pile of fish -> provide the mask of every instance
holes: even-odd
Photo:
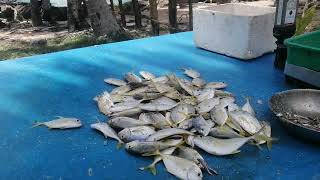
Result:
[[[167,171],[180,179],[202,179],[203,175],[202,171],[206,172],[211,175],[217,174],[217,170],[210,168],[198,150],[199,149],[216,156],[222,156],[239,153],[242,146],[248,143],[258,146],[267,142],[268,148],[271,144],[271,126],[266,122],[256,120],[254,110],[247,99],[246,103],[242,106],[236,105],[234,94],[221,90],[228,86],[222,82],[207,82],[200,77],[200,73],[191,69],[183,69],[186,78],[179,78],[174,73],[158,77],[149,72],[139,71],[140,76],[130,72],[125,75],[124,80],[112,78],[104,79],[105,82],[116,87],[110,92],[105,91],[94,99],[97,103],[100,112],[109,117],[108,122],[97,122],[90,127],[102,132],[106,138],[110,137],[118,141],[119,146],[124,145],[128,152],[144,156],[152,156],[155,160],[149,165],[139,169],[148,170],[155,174],[157,162],[163,162]],[[80,127],[82,123],[77,119],[59,117],[56,121],[60,121],[61,129]],[[50,128],[60,128],[47,122],[35,125],[44,125]]]

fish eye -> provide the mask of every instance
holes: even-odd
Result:
[[[79,118],[78,120],[77,118],[76,122],[80,122]]]
[[[201,176],[201,174],[199,173],[196,175]]]

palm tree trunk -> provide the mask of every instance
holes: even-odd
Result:
[[[170,33],[174,33],[177,32],[178,25],[177,24],[177,10],[176,8],[177,4],[176,0],[169,0],[169,4],[168,8],[169,14],[169,18],[170,30],[169,28]]]
[[[68,28],[69,32],[73,32],[79,29],[79,5],[78,0],[67,0],[67,4],[68,8],[67,12],[68,16]]]
[[[192,31],[193,29],[193,11],[192,0],[188,0],[189,12],[189,30]]]
[[[116,20],[111,11],[110,8],[107,3],[106,0],[88,0],[87,3],[88,14],[91,22],[91,26],[96,36],[102,36],[107,35],[111,37],[112,38],[116,37],[120,35],[122,30],[120,26],[118,25]]]
[[[153,35],[159,35],[159,25],[157,5],[157,0],[149,0],[150,8],[150,13],[151,23]]]
[[[118,5],[120,12],[121,19],[121,23],[123,27],[126,27],[126,19],[125,14],[123,8],[122,0],[118,0]]]
[[[31,15],[32,25],[35,26],[41,26],[42,24],[42,18],[40,10],[41,5],[39,1],[37,0],[32,0],[30,1],[31,7]]]
[[[136,28],[140,28],[142,27],[141,14],[140,8],[138,0],[132,0],[132,4],[135,17],[135,22]]]

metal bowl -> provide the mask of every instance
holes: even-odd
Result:
[[[320,121],[320,90],[308,89],[293,89],[295,90],[290,90],[278,93],[272,96],[269,102],[270,108],[282,123],[287,130],[293,135],[295,135],[307,140],[310,140],[314,142],[320,143],[320,128],[315,128],[303,122],[307,121],[313,123]]]

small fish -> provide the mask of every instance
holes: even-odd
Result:
[[[112,113],[111,115],[112,117],[127,116],[132,116],[138,114],[142,112],[142,109],[138,107],[137,107],[135,108],[134,108],[126,110],[120,112]]]
[[[121,129],[133,127],[140,126],[148,125],[151,123],[146,122],[131,118],[127,117],[115,117],[117,118],[113,118],[108,121],[108,123],[110,126],[114,128]]]
[[[227,84],[223,82],[210,82],[206,84],[204,88],[221,89],[228,87],[227,86]]]
[[[214,123],[213,122],[208,120],[207,122],[201,115],[199,116],[198,116],[192,119],[192,127],[200,134],[204,136],[207,136],[209,134],[210,130],[214,125]]]
[[[188,136],[187,143],[188,144],[193,147],[196,146],[207,152],[207,153],[219,156],[234,154],[238,153],[240,152],[239,148],[243,146],[246,143],[251,140],[255,140],[259,139],[259,140],[263,139],[267,139],[268,141],[270,140],[264,137],[263,138],[259,135],[258,137],[258,134],[254,134],[253,136],[247,137],[236,138],[228,139],[220,139],[209,136]],[[260,133],[263,129],[262,128],[256,133]]]
[[[141,113],[139,117],[139,120],[150,123],[151,124],[155,127],[159,129],[161,129],[170,128],[170,124],[167,120],[165,116],[164,116],[160,113],[154,112],[151,112],[147,113]]]
[[[209,135],[214,137],[221,138],[233,138],[244,137],[242,136],[236,132],[231,128],[227,126],[217,126],[213,128],[212,128],[209,133]]]
[[[175,156],[170,155],[160,154],[161,157],[168,172],[174,175],[178,178],[180,179],[191,180],[201,180],[203,176],[201,169],[192,161]]]
[[[175,101],[169,98],[165,97],[160,97],[162,98],[159,98],[150,102],[151,103],[141,104],[139,107],[144,110],[151,111],[164,111],[169,110],[176,106],[178,104]]]
[[[201,91],[196,97],[198,102],[203,102],[201,101],[207,100],[213,98],[215,94],[215,90],[213,89],[205,89]]]
[[[199,153],[195,150],[191,148],[184,146],[178,146],[177,151],[177,156],[194,162],[195,163],[201,168],[203,168],[211,175],[216,174],[217,176],[218,172],[213,169],[209,167],[209,166],[201,155],[200,153]]]
[[[138,94],[147,92],[150,88],[151,87],[145,86],[143,87],[139,87],[141,88],[134,89],[130,91],[125,93],[124,95],[131,96],[137,95]]]
[[[261,134],[269,138],[271,138],[271,127],[269,123],[264,121],[261,121],[260,123],[262,127],[264,127],[263,131],[258,135],[262,135]],[[258,144],[258,145],[266,143],[266,142],[270,144],[267,144],[268,148],[271,149],[272,143],[271,145],[269,141],[262,140],[257,142]]]
[[[120,86],[116,88],[113,89],[110,93],[111,95],[116,94],[121,95],[125,94],[125,93],[130,91],[131,90],[130,86],[124,85],[125,86]]]
[[[178,124],[185,120],[185,119],[189,118],[190,115],[195,114],[195,109],[192,105],[184,103],[180,103],[180,104],[173,108],[171,112],[171,117],[172,121],[176,124]]]
[[[106,91],[104,92],[100,95],[94,98],[94,99],[97,103],[99,109],[101,113],[103,113],[105,115],[110,115],[111,113],[110,109],[113,105],[113,100],[112,102],[110,94]]]
[[[237,105],[238,104],[232,103],[227,106],[228,112],[237,111],[241,108]]]
[[[240,111],[235,111],[229,112],[230,118],[233,123],[234,124],[238,124],[241,128],[247,132],[252,135],[253,134],[260,130],[262,126],[261,125],[259,121],[251,114],[245,111],[242,111],[238,110]]]
[[[150,171],[153,175],[156,175],[157,174],[156,165],[156,164],[162,160],[162,157],[160,156],[155,156],[154,161],[149,165],[148,166],[139,168],[141,170],[146,170]],[[176,149],[176,147],[172,147],[165,149],[159,152],[162,154],[170,155],[173,154],[173,153]]]
[[[216,89],[215,90],[215,95],[219,97],[234,97],[234,95],[230,92],[220,90]]]
[[[166,129],[163,129],[158,131],[147,138],[146,141],[157,141],[165,138],[168,137],[175,135],[181,135],[185,134],[187,135],[191,135],[194,133],[191,133],[188,131],[182,129],[174,128],[170,128]]]
[[[99,123],[92,124],[89,126],[93,129],[95,129],[101,132],[102,132],[106,139],[107,138],[109,137],[114,139],[118,141],[120,146],[120,144],[123,144],[123,142],[118,136],[116,132],[106,123],[102,122],[97,122]]]
[[[183,139],[182,138],[180,139],[169,139],[165,141],[140,141],[136,140],[128,143],[125,145],[125,149],[129,152],[139,154],[145,154],[145,156],[149,156],[147,155],[155,152],[158,151],[159,151],[172,147],[177,146],[183,143]]]
[[[242,107],[241,109],[244,111],[245,111],[253,115],[254,116],[255,116],[255,112],[251,105],[249,101],[249,98],[246,98],[246,102]]]
[[[152,78],[153,82],[158,82],[165,83],[169,81],[168,77],[166,76],[161,76],[153,79]]]
[[[155,76],[155,75],[152,74],[152,73],[145,71],[139,71],[139,73],[144,79],[149,80],[157,78]]]
[[[218,105],[216,106],[210,111],[211,119],[216,123],[221,126],[223,126],[226,122],[228,118],[228,114],[226,109],[224,109],[226,108],[220,105]]]
[[[156,132],[154,128],[149,126],[138,126],[134,127],[126,128],[122,130],[117,135],[125,142],[130,142],[136,140],[144,140]]]
[[[235,98],[233,97],[224,97],[220,99],[220,104],[222,107],[226,107],[230,105],[230,104],[234,104],[235,102]]]
[[[190,77],[194,79],[195,78],[199,78],[200,77],[200,73],[194,70],[189,68],[190,69],[183,68],[184,72],[184,74],[185,74]]]
[[[192,80],[192,84],[198,87],[203,87],[206,83],[206,81],[200,78],[195,78]]]
[[[114,104],[110,109],[110,110],[112,113],[119,112],[135,108],[139,106],[139,104],[143,101],[141,100],[137,100],[133,101],[128,101]]]
[[[78,128],[82,126],[82,124],[80,120],[76,118],[67,118],[59,116],[56,116],[59,118],[50,121],[44,122],[39,122],[37,123],[33,126],[31,127],[44,126],[45,126],[49,128],[50,129],[63,129]]]
[[[194,92],[194,87],[193,89],[192,84],[189,84],[184,81],[179,79],[180,78],[176,78],[179,85],[180,85],[181,89],[182,89],[188,93],[188,94],[192,96],[195,94],[193,94]]]
[[[112,78],[111,78],[104,79],[105,82],[112,85],[119,86],[125,86],[127,83],[125,81],[118,79]]]
[[[131,72],[129,72],[125,74],[125,80],[129,82],[140,83],[142,82],[142,79],[133,73]]]
[[[196,106],[196,109],[198,113],[204,113],[208,112],[214,108],[215,106],[219,104],[219,98],[211,98],[206,100],[205,100],[201,102],[201,103]]]

